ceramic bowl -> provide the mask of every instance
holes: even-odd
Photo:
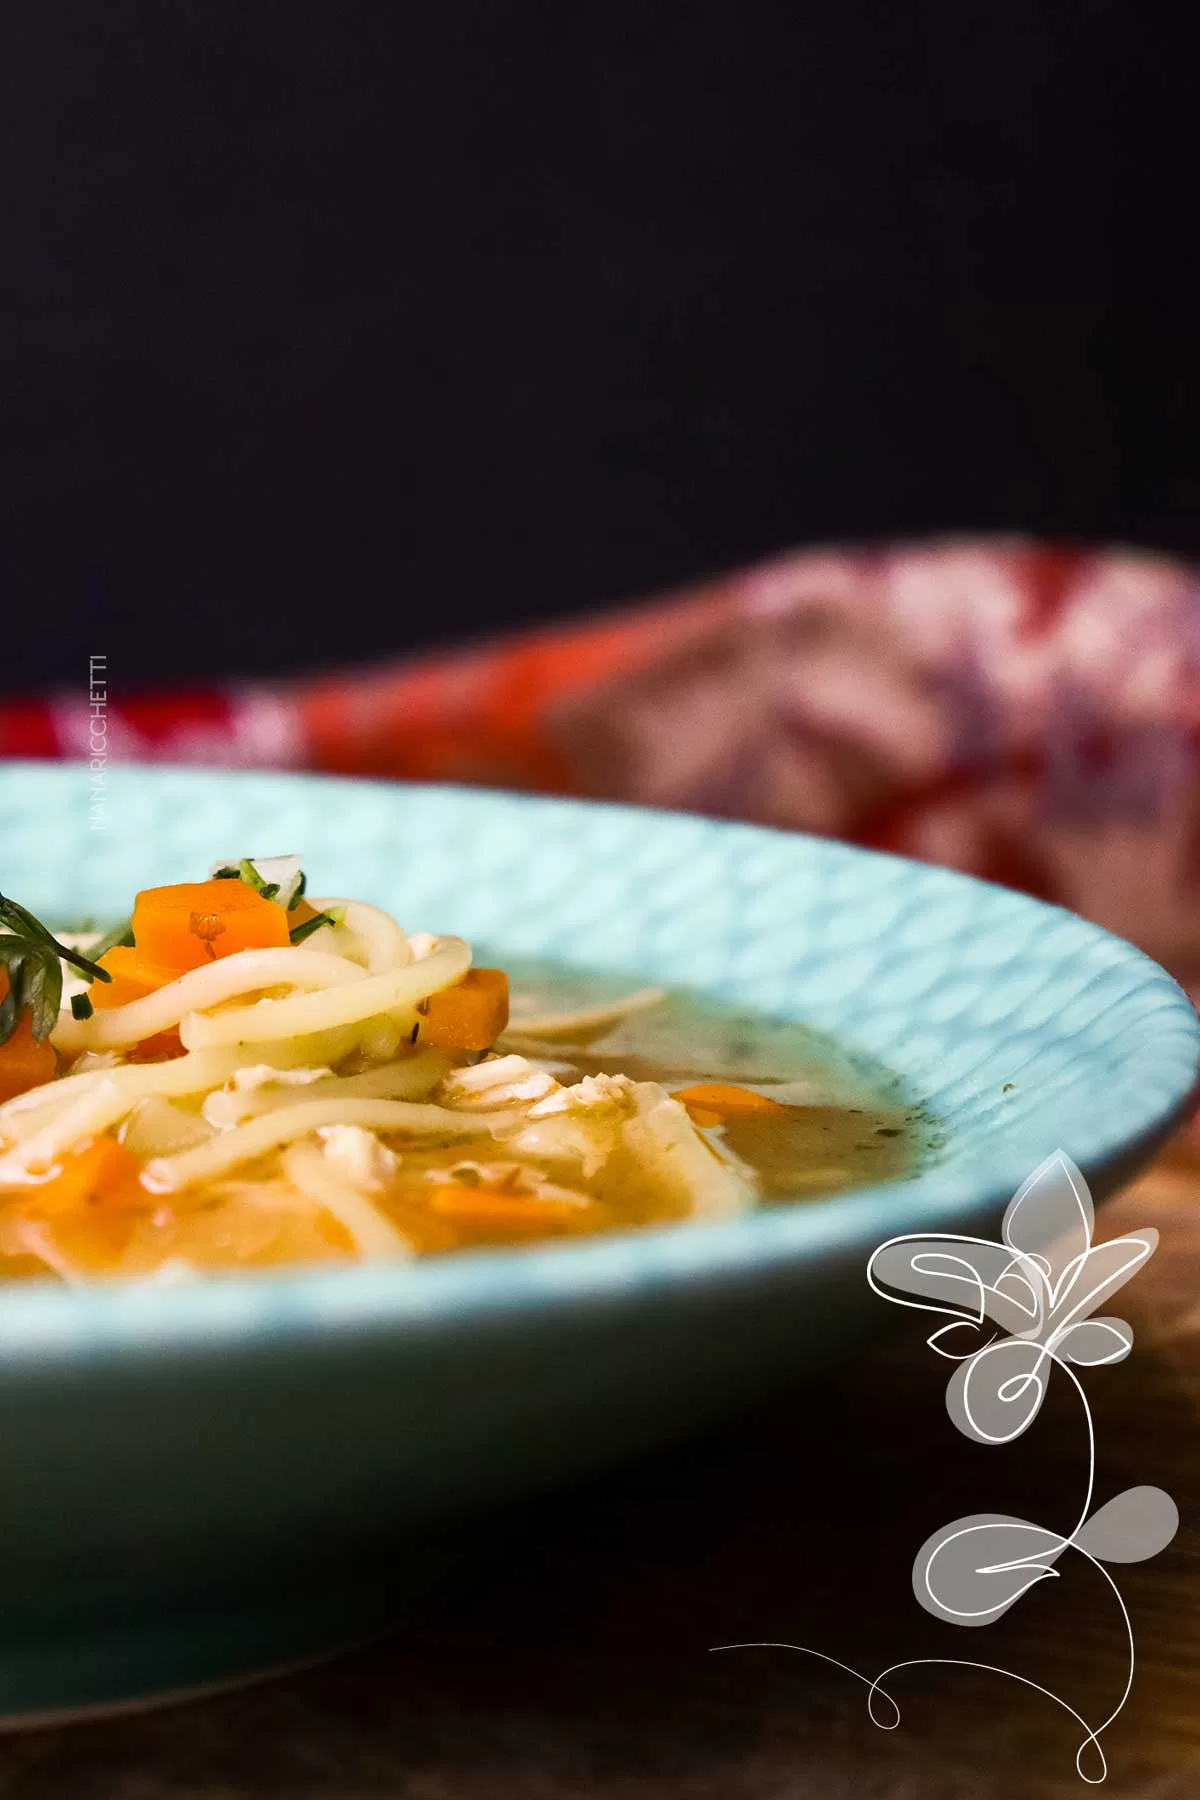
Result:
[[[379,1630],[463,1562],[501,1514],[528,1497],[703,1424],[775,1380],[832,1358],[880,1307],[864,1281],[870,1250],[903,1230],[991,1228],[1021,1179],[1056,1147],[1075,1158],[1099,1199],[1149,1154],[1192,1100],[1200,1056],[1199,1021],[1177,984],[1136,949],[1069,914],[963,876],[815,839],[677,815],[465,790],[111,764],[98,810],[86,765],[10,765],[0,772],[0,886],[55,924],[120,917],[136,887],[194,877],[220,855],[302,850],[315,887],[377,899],[411,925],[463,933],[494,955],[548,958],[687,988],[824,1030],[895,1071],[938,1120],[938,1145],[915,1178],[720,1224],[630,1233],[571,1245],[467,1254],[422,1263],[226,1278],[177,1287],[112,1283],[81,1292],[42,1282],[9,1286],[0,1300],[0,1713],[12,1720],[193,1689],[327,1651]]]

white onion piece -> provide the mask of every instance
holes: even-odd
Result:
[[[212,1126],[199,1114],[185,1110],[158,1094],[138,1101],[120,1133],[123,1146],[140,1159],[177,1153],[204,1142],[212,1136]]]

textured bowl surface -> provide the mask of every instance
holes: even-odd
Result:
[[[377,899],[410,926],[462,933],[497,955],[536,956],[686,987],[821,1028],[894,1071],[939,1120],[939,1145],[915,1179],[721,1224],[402,1265],[73,1292],[45,1282],[7,1289],[0,1300],[0,1716],[115,1704],[312,1655],[378,1628],[460,1562],[477,1516],[702,1424],[780,1375],[833,1354],[875,1311],[863,1274],[870,1250],[899,1231],[990,1227],[1030,1169],[1059,1146],[1083,1168],[1098,1198],[1139,1164],[1191,1101],[1200,1061],[1200,1024],[1180,988],[1137,950],[1066,913],[947,872],[826,842],[690,817],[462,790],[108,765],[102,812],[91,812],[87,766],[10,765],[0,771],[0,887],[57,924],[121,917],[136,887],[201,874],[216,856],[302,850],[315,888]]]

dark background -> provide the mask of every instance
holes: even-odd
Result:
[[[905,0],[620,0],[443,4],[91,2],[9,10],[0,67],[0,580],[4,690],[53,683],[100,644],[124,682],[338,664],[616,601],[809,541],[943,530],[1017,528],[1197,549],[1200,455],[1197,449],[1191,64],[1151,10],[1124,4]]]

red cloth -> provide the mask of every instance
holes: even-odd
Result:
[[[605,618],[392,666],[289,683],[126,696],[114,665],[107,696],[110,756],[464,781],[621,798],[812,830],[957,866],[1063,903],[1136,940],[1188,982],[1200,982],[1200,585],[1191,569],[1136,552],[1065,549],[1017,541],[798,553],[685,594]],[[0,710],[0,755],[84,756],[91,722],[86,693]]]

